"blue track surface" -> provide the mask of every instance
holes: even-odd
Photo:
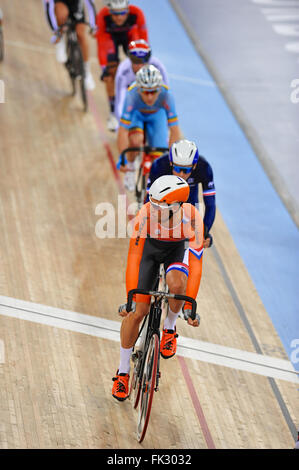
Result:
[[[199,144],[200,152],[206,157],[213,167],[217,194],[217,206],[221,213],[268,313],[295,368],[299,371],[299,364],[294,360],[295,353],[291,346],[292,339],[299,338],[299,304],[298,300],[299,270],[299,232],[275,191],[239,125],[223,98],[168,1],[164,0],[138,0],[133,3],[142,8],[146,16],[153,53],[164,62],[170,76],[170,84],[175,96],[180,125],[186,138],[194,140]]]

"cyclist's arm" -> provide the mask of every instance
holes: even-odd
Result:
[[[145,41],[149,42],[148,33],[145,17],[143,11],[139,8],[132,5],[130,7],[130,12],[136,15],[137,19],[136,20],[136,27],[132,29],[132,33],[134,37],[129,38],[132,40],[140,39],[144,39]]]
[[[88,13],[89,22],[92,29],[95,29],[96,25],[96,11],[94,3],[94,0],[85,0],[85,3]]]
[[[167,72],[165,67],[158,58],[154,57],[152,57],[149,62],[151,64],[158,68],[162,75],[163,81],[164,84],[168,86],[169,85],[169,81]]]
[[[192,228],[192,235],[189,241],[189,274],[188,278],[186,291],[186,295],[196,299],[200,284],[201,281],[202,271],[203,239],[203,222],[201,217],[199,213],[195,207],[191,205],[188,205],[191,212]],[[190,309],[191,305],[187,303],[184,305],[184,309]]]
[[[213,179],[213,172],[211,166],[207,163],[205,171],[205,177],[202,183],[203,193],[203,198],[205,206],[204,224],[207,232],[209,232],[213,224],[215,218],[216,210],[216,199],[215,195],[216,195],[215,187]]]
[[[121,125],[120,125],[118,129],[117,138],[117,145],[119,153],[123,152],[125,149],[129,147],[129,133],[128,129],[127,129]]]
[[[169,147],[176,141],[181,138],[181,134],[180,129],[178,123],[178,117],[176,111],[175,103],[174,98],[171,92],[167,86],[163,85],[161,90],[165,89],[164,94],[165,92],[164,98],[163,105],[167,115],[167,119],[169,130]]]
[[[124,60],[118,67],[117,72],[115,78],[115,114],[119,122],[122,115],[128,85],[130,85],[127,78],[130,74],[130,70],[127,68],[131,67],[129,58]],[[133,79],[134,81],[134,76]]]
[[[129,146],[129,130],[132,118],[132,114],[134,107],[134,103],[129,91],[127,91],[124,105],[122,114],[120,119],[120,123],[117,138],[117,143],[118,149],[120,153]]]
[[[147,205],[144,205],[140,210],[137,215],[133,223],[133,232],[130,241],[128,255],[127,259],[126,280],[126,286],[127,294],[132,289],[137,288],[138,284],[140,263],[142,257],[147,230]]]
[[[106,32],[105,16],[110,13],[107,7],[103,7],[98,13],[96,17],[97,34],[96,35],[98,47],[98,59],[101,67],[107,67],[107,54],[112,42],[112,39],[110,34]]]
[[[50,27],[53,31],[57,31],[59,27],[58,26],[57,22],[54,8],[55,8],[54,0],[43,0],[44,8],[46,16],[46,18]]]
[[[169,127],[169,146],[170,148],[172,144],[177,141],[180,140],[181,136],[181,134],[180,129],[178,125],[171,125],[173,126]]]

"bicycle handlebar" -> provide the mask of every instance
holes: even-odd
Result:
[[[131,151],[143,151],[147,153],[150,152],[163,152],[169,151],[169,148],[167,147],[155,147],[147,145],[143,146],[129,147],[124,150],[121,153],[121,166],[125,166],[125,154]]]
[[[196,317],[196,313],[197,305],[196,301],[192,298],[188,296],[184,295],[167,293],[168,292],[154,291],[147,290],[141,289],[133,289],[129,291],[128,296],[127,306],[126,308],[127,312],[131,311],[132,305],[133,297],[135,294],[150,295],[156,297],[162,297],[169,298],[177,300],[183,300],[187,302],[190,302],[192,306],[191,317],[193,321]]]

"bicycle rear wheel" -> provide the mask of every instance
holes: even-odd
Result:
[[[153,396],[155,389],[158,370],[159,346],[159,340],[158,336],[155,332],[150,340],[149,346],[146,354],[143,373],[141,385],[140,407],[139,407],[137,431],[137,438],[140,443],[142,442],[145,436],[149,420],[152,404]]]
[[[0,61],[3,61],[4,57],[4,41],[2,27],[0,24]]]

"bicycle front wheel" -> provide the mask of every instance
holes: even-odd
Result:
[[[141,385],[140,407],[139,407],[137,431],[137,438],[140,443],[142,442],[145,436],[149,420],[152,404],[153,396],[155,389],[156,382],[158,370],[159,346],[159,339],[157,334],[155,333],[151,338],[148,349],[146,354]]]

